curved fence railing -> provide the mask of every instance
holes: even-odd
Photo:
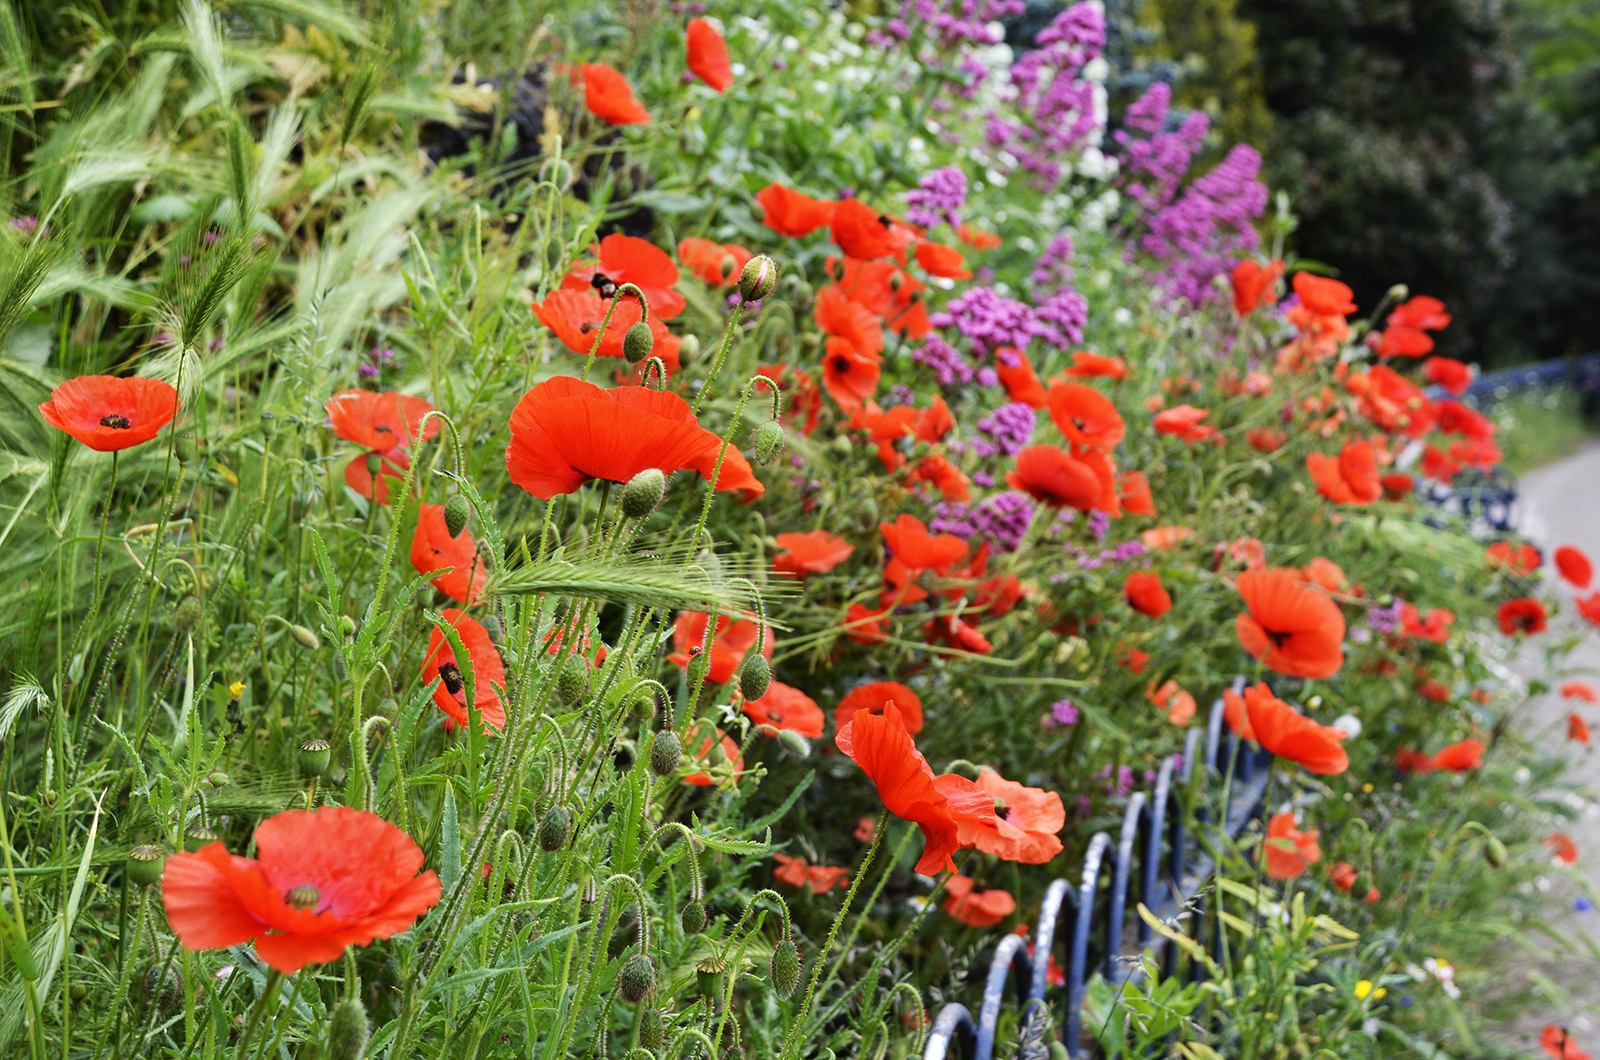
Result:
[[[1104,953],[1100,968],[1107,981],[1119,982],[1137,973],[1121,958],[1165,944],[1140,917],[1129,914],[1129,885],[1137,881],[1137,899],[1161,919],[1176,914],[1185,903],[1193,901],[1214,869],[1209,855],[1191,847],[1181,801],[1184,792],[1202,793],[1205,783],[1220,784],[1226,811],[1220,827],[1232,838],[1257,814],[1264,799],[1269,755],[1225,730],[1223,700],[1213,702],[1206,729],[1190,728],[1180,768],[1170,759],[1163,764],[1151,789],[1131,796],[1117,835],[1102,830],[1091,837],[1077,879],[1059,878],[1049,884],[1040,910],[1029,956],[1029,938],[1014,933],[1001,938],[992,957],[977,1016],[961,1003],[944,1004],[933,1022],[922,1060],[947,1060],[954,1041],[965,1060],[992,1060],[996,1031],[1009,982],[1022,1009],[1048,1004],[1050,958],[1064,956],[1065,986],[1055,994],[1062,1006],[1056,1023],[1070,1058],[1080,1056],[1081,1016],[1097,910],[1103,909]],[[1197,799],[1196,819],[1210,826],[1209,799]],[[1175,971],[1176,948],[1167,947],[1166,967]],[[1194,771],[1198,761],[1205,769],[1197,778]]]

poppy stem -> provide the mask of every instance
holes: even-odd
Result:
[[[282,981],[282,972],[269,968],[265,984],[262,991],[252,1009],[241,1038],[237,1055],[242,1060],[251,1055],[250,1046],[253,1038],[268,1005],[275,1000]]]
[[[691,408],[691,412],[697,415],[723,365],[730,347],[735,330],[740,321],[745,304],[741,295],[741,300],[735,307],[723,334],[716,357],[699,391]]]
[[[649,308],[648,303],[640,288],[628,282],[618,287],[595,334],[595,338],[585,362],[581,380],[587,382],[591,368],[618,304],[625,294],[630,294],[637,298],[641,307],[641,322],[649,324]]]

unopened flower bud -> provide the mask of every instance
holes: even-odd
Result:
[[[1359,901],[1364,901],[1373,888],[1373,879],[1370,873],[1360,872],[1353,880],[1350,892],[1351,897]]]
[[[555,186],[557,190],[564,193],[570,188],[573,180],[573,170],[571,164],[564,159],[554,158],[547,160],[541,165],[538,176],[539,182],[546,182]]]
[[[566,808],[558,805],[551,808],[545,815],[539,826],[537,840],[541,849],[547,852],[553,852],[561,849],[566,844],[572,824],[571,812]]]
[[[471,512],[471,507],[470,503],[464,494],[456,493],[447,500],[444,509],[444,518],[447,531],[452,539],[459,538],[466,526]]]
[[[320,738],[309,738],[301,743],[299,749],[299,765],[302,772],[310,776],[319,776],[327,772],[331,759],[331,745],[327,740]]]
[[[785,938],[774,947],[769,967],[770,980],[778,997],[786,999],[792,995],[798,984],[800,973],[800,958],[798,950],[793,941]]]
[[[761,699],[769,689],[771,682],[771,669],[765,657],[760,652],[753,652],[747,656],[740,670],[740,689],[746,700],[752,702]]]
[[[756,255],[749,260],[742,270],[739,281],[739,289],[743,301],[758,301],[770,295],[778,282],[779,272],[776,262],[767,255]]]
[[[320,648],[320,641],[316,633],[304,626],[292,624],[290,630],[293,639],[307,650],[314,651]]]
[[[338,627],[342,635],[346,637],[352,637],[356,631],[356,624],[354,619],[348,615],[340,615],[338,621]]]
[[[165,860],[165,853],[159,846],[144,844],[129,849],[125,865],[125,872],[129,881],[138,886],[151,886],[161,878]]]
[[[589,674],[587,662],[581,657],[575,654],[568,657],[563,664],[557,676],[556,687],[556,695],[561,704],[568,707],[575,706],[587,694],[589,687]]]
[[[215,771],[208,775],[206,782],[213,788],[220,788],[228,786],[231,779],[227,773],[220,771]]]
[[[1487,838],[1483,850],[1484,859],[1492,867],[1498,869],[1503,868],[1508,864],[1509,854],[1503,842],[1496,837],[1491,835]]]
[[[193,595],[184,598],[175,610],[173,620],[175,630],[179,636],[185,635],[197,625],[202,615],[202,608],[200,602]]]
[[[628,328],[624,334],[622,346],[625,359],[631,364],[636,364],[650,356],[654,346],[654,336],[648,324],[641,320]]]
[[[633,476],[624,487],[621,500],[622,514],[628,518],[643,518],[653,512],[659,504],[664,494],[666,479],[664,474],[659,468],[645,468]]]
[[[759,427],[755,433],[754,448],[757,462],[763,465],[769,464],[781,452],[785,439],[783,427],[777,420],[768,420]]]
[[[709,660],[706,653],[702,651],[691,656],[686,668],[686,674],[688,682],[691,686],[697,686],[704,682],[709,670]]]
[[[1403,302],[1409,297],[1409,289],[1407,285],[1403,283],[1397,283],[1391,287],[1386,296],[1388,300],[1396,302]]]
[[[647,955],[635,952],[624,964],[618,979],[619,992],[626,1001],[632,1004],[641,1002],[653,987],[655,980],[655,968]]]
[[[681,337],[679,345],[679,364],[689,364],[700,352],[700,341],[697,336],[691,334]]]
[[[891,291],[897,292],[903,287],[905,279],[905,275],[901,270],[897,269],[891,273],[888,283]]]
[[[368,1037],[367,1015],[361,1001],[354,997],[348,997],[334,1006],[329,1018],[328,1045],[327,1052],[328,1060],[362,1060]]]
[[[683,908],[680,915],[680,923],[685,935],[698,935],[705,928],[707,921],[707,913],[705,907],[700,901],[691,899]]]
[[[712,745],[707,755],[707,761],[711,767],[716,768],[726,765],[728,760],[726,751],[721,742],[721,740]]]
[[[660,1010],[652,1007],[644,1010],[641,1014],[638,1029],[638,1044],[650,1053],[659,1053],[665,1042],[664,1026]]]
[[[665,777],[676,773],[682,761],[682,751],[681,742],[675,731],[667,729],[658,733],[653,740],[650,752],[650,768],[656,775]]]
[[[797,757],[804,758],[809,756],[811,749],[809,742],[802,734],[792,729],[782,729],[779,733],[778,740],[785,750]]]

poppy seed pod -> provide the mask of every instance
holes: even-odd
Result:
[[[1396,302],[1403,302],[1409,297],[1409,288],[1406,284],[1400,283],[1392,286],[1386,295],[1387,299]]]
[[[186,851],[193,853],[201,848],[219,840],[218,834],[211,828],[204,826],[194,826],[185,833],[184,842]]]
[[[691,899],[683,908],[680,915],[680,924],[685,934],[690,935],[696,935],[703,931],[707,922],[707,913],[703,904],[699,900]]]
[[[800,733],[792,729],[782,729],[779,733],[779,741],[785,750],[794,755],[801,758],[809,757],[811,748],[808,740]]]
[[[367,1014],[360,1000],[354,997],[348,997],[334,1006],[329,1019],[328,1043],[327,1054],[329,1060],[361,1060],[367,1043],[368,1033]]]
[[[764,656],[758,652],[753,652],[746,657],[740,672],[740,689],[746,700],[751,702],[761,699],[767,692],[771,684],[771,671],[770,666]]]
[[[447,531],[452,539],[459,538],[466,527],[471,511],[470,503],[463,494],[458,493],[451,496],[447,501],[444,507],[444,518]]]
[[[365,463],[367,474],[371,477],[375,477],[380,473],[382,466],[382,458],[380,454],[376,452],[368,452],[365,457]]]
[[[755,432],[754,446],[757,462],[763,465],[769,464],[781,451],[785,441],[785,435],[781,423],[776,420],[769,420],[761,425]]]
[[[674,730],[667,729],[658,733],[652,743],[650,754],[650,768],[658,776],[669,776],[676,773],[681,763],[682,757],[681,741]]]
[[[637,952],[625,962],[618,978],[619,992],[628,1003],[636,1004],[642,1001],[650,991],[655,981],[655,968],[647,955]]]
[[[629,327],[624,334],[622,346],[625,359],[631,364],[636,364],[650,356],[654,347],[654,337],[648,324],[641,321]]]
[[[665,1041],[664,1025],[660,1011],[654,1007],[643,1010],[641,1014],[638,1029],[638,1041],[640,1046],[651,1053],[659,1052]]]
[[[589,675],[587,663],[583,658],[575,654],[568,657],[563,664],[556,681],[556,696],[563,706],[575,706],[589,691]]]
[[[696,966],[696,977],[697,985],[702,995],[713,997],[719,994],[722,980],[727,967],[725,962],[713,955],[702,959]]]
[[[664,494],[666,479],[664,474],[659,468],[645,468],[633,476],[624,487],[621,499],[622,514],[628,518],[643,518],[653,512],[659,504]]]
[[[181,601],[174,613],[173,621],[174,627],[179,636],[186,634],[198,624],[202,614],[202,608],[200,602],[194,596],[188,596]]]
[[[301,743],[299,749],[299,765],[302,772],[310,776],[319,776],[327,772],[331,759],[331,745],[327,740],[320,738],[310,738]]]
[[[796,946],[790,939],[784,939],[774,947],[769,967],[770,980],[776,993],[785,1000],[793,994],[798,984],[800,973],[800,956]]]
[[[1509,858],[1508,851],[1503,842],[1496,837],[1491,835],[1487,838],[1483,850],[1484,859],[1492,867],[1498,869],[1503,868],[1508,864]]]
[[[315,632],[304,626],[292,624],[290,630],[293,639],[305,649],[313,651],[320,649],[320,640]]]
[[[130,882],[142,887],[150,886],[157,882],[161,877],[165,862],[165,853],[159,846],[144,844],[129,849],[125,865],[125,872]]]
[[[779,280],[779,271],[776,262],[767,255],[756,255],[747,262],[740,275],[739,288],[742,299],[746,301],[758,301],[770,295]]]
[[[553,852],[561,849],[566,844],[572,824],[571,812],[566,808],[558,805],[551,808],[545,815],[539,826],[537,840],[541,849],[547,852]]]

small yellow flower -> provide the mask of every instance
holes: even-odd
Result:
[[[1374,984],[1368,980],[1361,980],[1356,983],[1354,989],[1355,996],[1359,999],[1365,1000],[1369,995],[1375,1000],[1384,997],[1387,992],[1386,988],[1380,987],[1374,988]]]
[[[1370,782],[1362,784],[1362,789],[1363,793],[1370,794],[1374,791],[1374,786]]]
[[[244,682],[235,680],[228,688],[230,694],[233,699],[237,699],[241,698],[246,687]]]

